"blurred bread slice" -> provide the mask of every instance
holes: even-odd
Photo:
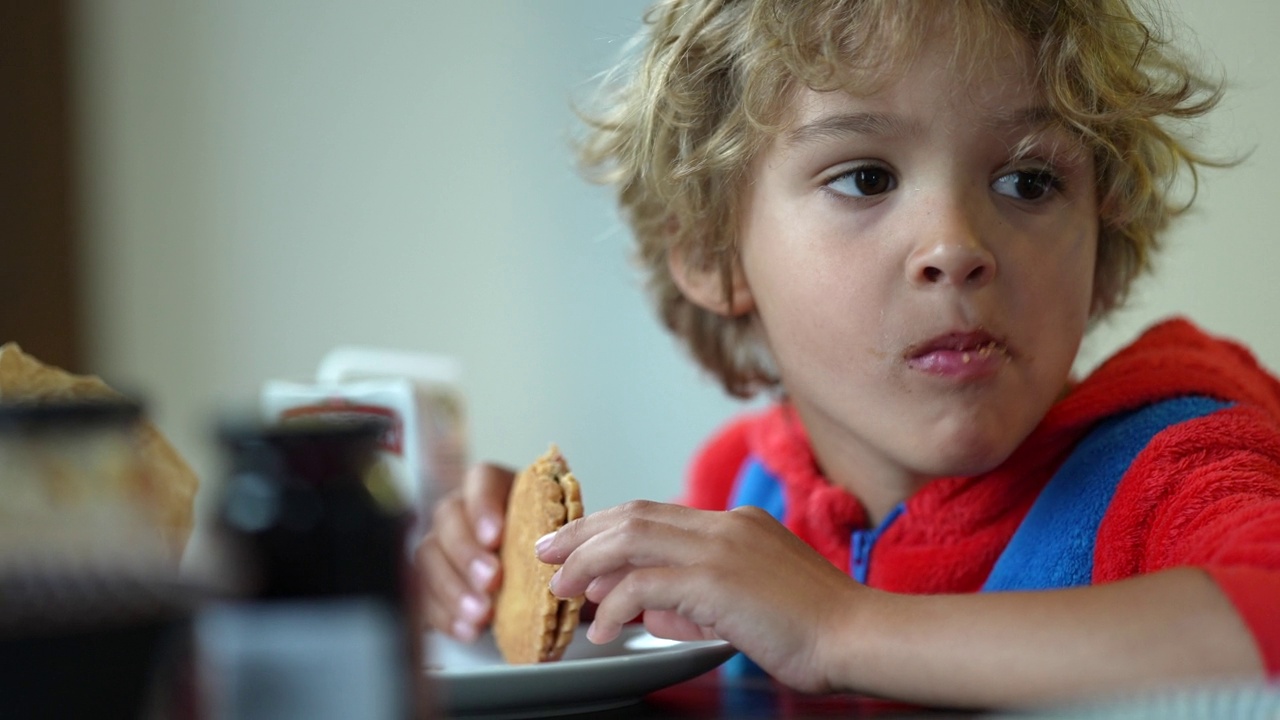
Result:
[[[199,480],[191,468],[160,432],[150,422],[144,421],[139,426],[139,445],[142,467],[133,496],[143,498],[149,515],[154,518],[175,561],[180,559],[190,536],[193,522],[193,504]],[[10,342],[0,347],[0,402],[56,402],[98,400],[121,400],[127,399],[96,376],[76,375],[46,364],[23,352],[16,343]]]

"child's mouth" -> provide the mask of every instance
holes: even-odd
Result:
[[[985,332],[970,332],[951,333],[934,338],[909,349],[905,356],[908,366],[933,375],[957,379],[976,379],[992,375],[1013,358],[1005,343]]]

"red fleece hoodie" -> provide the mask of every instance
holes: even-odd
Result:
[[[1280,676],[1280,381],[1263,370],[1245,347],[1208,336],[1185,320],[1170,320],[1149,330],[1139,340],[1112,357],[1053,406],[1038,427],[1000,467],[979,476],[943,478],[931,482],[905,501],[905,511],[886,527],[875,543],[867,581],[870,586],[903,593],[977,592],[1048,479],[1090,429],[1104,419],[1173,397],[1204,396],[1234,403],[1229,408],[1162,430],[1137,456],[1121,480],[1096,536],[1092,582],[1101,583],[1177,566],[1196,566],[1208,572],[1234,605],[1257,642],[1269,675]],[[850,567],[850,532],[867,527],[866,515],[856,497],[828,483],[818,468],[804,429],[791,406],[780,404],[733,421],[710,440],[695,459],[684,502],[703,509],[726,509],[744,461],[754,456],[781,482],[786,500],[784,524],[840,568]]]

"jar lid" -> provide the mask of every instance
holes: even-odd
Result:
[[[35,430],[52,430],[70,427],[108,425],[124,425],[138,422],[142,416],[142,403],[127,399],[105,399],[101,400],[24,400],[0,402],[0,430],[12,429]]]
[[[244,422],[224,423],[219,429],[220,439],[229,452],[235,471],[264,472],[273,475],[286,474],[302,481],[323,483],[328,480],[347,479],[360,476],[373,460],[380,440],[393,427],[389,420],[373,416],[332,419],[322,417],[271,424]]]

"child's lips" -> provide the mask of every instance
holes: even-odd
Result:
[[[909,348],[904,358],[909,367],[934,375],[962,380],[983,378],[992,375],[1013,358],[1005,341],[983,331],[954,332],[941,335]]]

